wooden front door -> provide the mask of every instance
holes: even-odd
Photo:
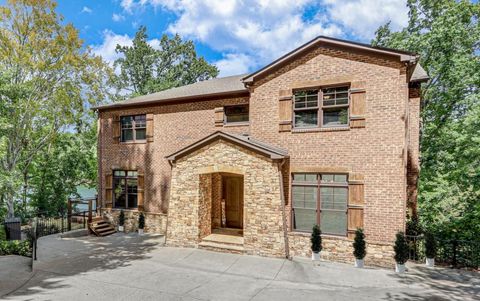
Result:
[[[225,204],[226,226],[229,228],[243,228],[243,177],[227,176],[223,176],[223,197],[225,200]]]

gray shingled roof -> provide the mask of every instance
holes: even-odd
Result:
[[[183,148],[172,154],[166,157],[169,161],[174,161],[178,159],[191,152],[211,143],[212,142],[219,139],[224,139],[231,142],[242,145],[247,148],[262,154],[273,159],[282,159],[288,157],[288,152],[285,150],[280,148],[260,141],[249,136],[235,134],[219,131],[217,131],[207,136],[188,146]]]
[[[427,73],[420,64],[421,63],[417,63],[410,79],[410,82],[419,82],[428,81],[429,79],[429,77]]]
[[[212,96],[220,96],[226,94],[240,93],[248,91],[241,80],[247,75],[243,74],[242,75],[238,75],[220,78],[217,78],[201,81],[191,84],[154,93],[129,99],[124,101],[110,104],[96,106],[94,109],[112,108],[131,105],[146,104],[153,102],[166,101],[199,97]]]

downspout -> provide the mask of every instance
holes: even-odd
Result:
[[[168,217],[169,219],[168,208],[167,210],[166,225],[165,229],[164,244],[165,246],[167,243],[168,225]],[[173,166],[174,166],[171,160],[167,159],[168,162],[170,166],[171,170],[170,177],[169,190],[173,189],[172,188],[171,184],[172,180]],[[162,202],[166,201],[162,199]],[[170,199],[169,200],[170,202]]]
[[[285,254],[285,258],[291,260],[291,258],[289,254],[289,244],[288,235],[287,222],[285,204],[284,186],[283,183],[282,168],[285,163],[285,159],[281,159],[283,160],[278,164],[278,173],[280,186],[281,194],[280,192],[281,200],[282,213],[283,227],[284,236]]]

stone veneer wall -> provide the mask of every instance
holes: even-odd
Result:
[[[211,234],[211,225],[212,217],[211,219],[212,197],[212,174],[201,174],[199,182],[200,187],[199,204],[198,210],[199,232],[199,240]]]
[[[354,262],[353,249],[353,240],[342,237],[322,236],[322,244],[323,248],[320,254],[322,259],[339,262],[352,263]],[[394,267],[394,253],[392,244],[367,241],[367,254],[365,258],[365,265],[371,266]],[[290,232],[288,236],[289,241],[290,256],[311,257],[311,252],[310,233],[298,233]]]
[[[212,176],[212,228],[219,228],[221,227],[221,223],[222,215],[221,216],[222,209],[221,205],[222,197],[222,176],[218,173],[213,173]]]
[[[191,246],[196,247],[203,233],[202,228],[202,223],[210,224],[207,219],[209,215],[203,213],[206,208],[211,208],[211,199],[207,197],[202,182],[207,182],[202,174],[220,172],[228,172],[244,175],[244,246],[246,254],[281,257],[285,255],[282,225],[280,187],[277,163],[258,154],[226,141],[218,140],[176,161],[172,170],[172,179],[166,244],[173,246]]]
[[[166,230],[167,218],[167,214],[157,213],[152,213],[144,212],[145,218],[145,224],[144,233],[150,233],[165,234]],[[125,215],[125,221],[124,228],[126,233],[132,232],[136,232],[138,229],[138,219],[140,212],[136,210],[123,210]],[[115,226],[118,226],[118,217],[121,210],[115,209],[105,208],[101,210],[101,212],[103,217],[107,219],[107,221]]]

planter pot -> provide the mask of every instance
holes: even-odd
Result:
[[[118,226],[118,231],[120,232],[124,232],[124,226]]]
[[[312,260],[315,261],[319,261],[320,259],[320,253],[318,252],[312,252]]]
[[[429,267],[434,267],[435,261],[435,259],[433,258],[426,258],[426,265]]]
[[[402,264],[396,263],[395,266],[395,272],[398,273],[404,273],[406,268],[405,265],[406,264]]]
[[[144,233],[144,229],[138,229],[138,234],[141,236],[143,236]]]
[[[364,266],[364,259],[355,259],[355,267],[358,268],[363,268]]]

